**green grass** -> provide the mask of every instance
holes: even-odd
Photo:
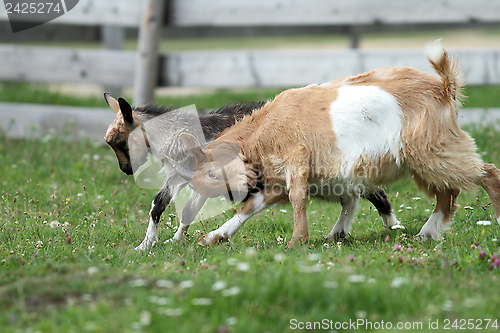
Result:
[[[421,242],[414,239],[436,202],[427,198],[407,179],[387,187],[389,199],[406,229],[401,231],[385,231],[378,215],[367,202],[362,202],[351,235],[341,244],[324,243],[324,238],[331,229],[340,211],[339,205],[311,199],[308,205],[311,241],[309,245],[287,250],[284,245],[292,235],[293,213],[290,205],[275,207],[250,220],[238,233],[232,244],[203,248],[196,244],[197,237],[215,228],[229,218],[230,214],[192,225],[191,235],[185,244],[163,244],[175,231],[178,221],[173,206],[166,210],[160,226],[160,241],[150,253],[137,253],[134,249],[144,237],[153,190],[143,190],[119,170],[111,148],[88,142],[65,142],[58,137],[47,136],[40,140],[11,140],[0,134],[0,327],[6,332],[292,332],[290,321],[310,322],[328,320],[343,322],[364,318],[372,322],[423,322],[423,331],[429,331],[429,321],[438,322],[441,330],[447,320],[464,319],[497,319],[500,306],[500,270],[488,270],[489,261],[479,259],[479,253],[499,254],[500,225],[478,226],[477,220],[494,220],[494,214],[484,191],[460,195],[455,222],[442,242]],[[0,91],[2,100],[57,104],[104,106],[100,98],[79,98],[53,93],[27,85],[1,84]],[[268,98],[274,91],[241,92],[221,91],[216,94],[159,100],[161,103],[183,105],[196,103],[199,109],[217,107],[229,101]],[[500,133],[488,128],[470,129],[485,160],[500,165]],[[484,88],[470,87],[468,106],[498,107],[493,95],[498,96],[498,87]],[[64,228],[50,228],[52,221],[69,224]],[[221,291],[216,289],[217,280],[226,282]],[[397,288],[394,284],[399,277],[404,283]],[[393,250],[396,244],[402,245],[402,251]],[[361,275],[363,282],[351,282]]]
[[[9,102],[42,104],[97,107],[108,107],[101,96],[94,96],[84,97],[65,94],[55,91],[48,90],[45,85],[37,85],[26,83],[12,83],[0,82],[0,102]],[[216,108],[221,107],[222,103],[262,100],[271,99],[284,89],[261,89],[239,90],[219,90],[214,93],[183,96],[158,96],[154,99],[156,103],[166,105],[172,105],[181,107],[193,104],[200,110]],[[500,108],[500,86],[467,86],[464,91],[467,97],[464,101],[463,108]],[[123,96],[130,101],[132,101],[132,96]]]

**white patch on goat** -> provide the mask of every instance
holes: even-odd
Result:
[[[498,216],[497,221],[500,225],[500,217],[499,218]]]
[[[262,193],[259,192],[252,196],[252,211],[248,214],[242,214],[238,213],[220,227],[207,235],[207,241],[211,242],[217,237],[229,238],[233,238],[236,233],[243,224],[254,215],[260,213],[263,209],[267,207],[264,201],[264,197]]]
[[[431,238],[434,240],[439,240],[441,232],[447,227],[448,223],[444,219],[444,215],[441,211],[437,211],[432,213],[428,220],[424,225],[418,235],[428,237],[426,238]]]
[[[337,141],[337,146],[342,154],[341,177],[349,178],[359,157],[365,155],[377,159],[390,153],[399,164],[399,153],[401,145],[402,111],[395,97],[389,93],[376,86],[343,86],[338,88],[338,97],[331,105],[330,114]]]

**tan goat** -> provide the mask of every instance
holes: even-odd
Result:
[[[392,182],[403,176],[411,176],[422,190],[437,200],[436,208],[418,235],[438,240],[442,230],[448,225],[457,207],[455,201],[461,190],[472,190],[478,185],[484,188],[490,197],[497,220],[500,224],[500,172],[493,164],[485,164],[477,152],[474,140],[458,126],[457,117],[461,94],[461,74],[457,64],[442,47],[438,41],[427,46],[427,57],[441,79],[410,68],[381,69],[328,83],[283,91],[273,100],[226,131],[212,143],[202,149],[194,137],[184,134],[180,138],[193,153],[197,161],[196,171],[192,180],[196,191],[207,198],[222,195],[229,190],[233,192],[244,191],[259,181],[263,190],[246,202],[241,211],[223,226],[200,239],[201,244],[210,244],[231,238],[247,219],[269,205],[282,201],[290,200],[294,211],[294,232],[289,247],[298,241],[306,242],[309,238],[306,213],[307,188],[316,183],[322,190],[340,184],[346,189],[350,187],[357,190],[320,196],[333,200],[340,200],[344,207],[346,218],[339,218],[328,238],[341,236],[349,231],[359,195],[367,191],[376,191],[379,186]]]

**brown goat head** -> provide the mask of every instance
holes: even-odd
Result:
[[[244,158],[238,145],[226,142],[216,142],[210,143],[204,149],[195,137],[189,134],[183,133],[180,138],[195,157],[196,161],[196,172],[190,176],[186,176],[192,183],[196,191],[203,196],[210,198],[220,196],[224,196],[234,201],[241,201],[248,193],[248,180]],[[180,175],[188,175],[182,167],[173,161],[173,166]]]
[[[144,164],[147,160],[148,151],[141,142],[134,142],[138,141],[136,137],[130,135],[133,130],[141,126],[141,122],[133,114],[132,106],[123,98],[115,99],[105,92],[104,97],[111,110],[116,114],[116,118],[109,126],[104,138],[106,142],[114,151],[117,157],[120,168],[125,174],[130,175],[134,174],[134,169]]]

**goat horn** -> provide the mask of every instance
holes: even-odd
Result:
[[[181,177],[190,182],[191,182],[194,176],[194,172],[189,170],[182,166],[176,161],[170,157],[168,156],[166,156],[167,158],[170,162],[173,168]]]

